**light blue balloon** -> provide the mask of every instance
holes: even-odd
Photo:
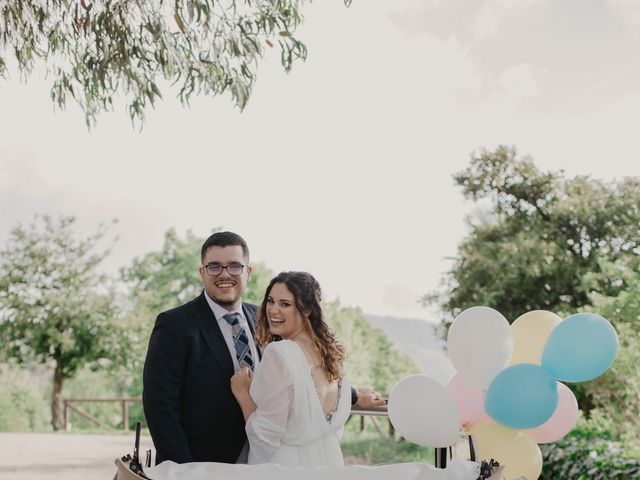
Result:
[[[485,409],[488,415],[498,423],[513,429],[527,429],[536,427],[544,423],[553,415],[558,403],[558,391],[556,381],[548,370],[534,364],[523,363],[514,365],[503,370],[493,379],[486,393],[485,400]]]
[[[552,331],[545,345],[541,362],[542,366],[548,369],[558,381],[579,382],[591,380],[603,374],[611,365],[616,357],[618,346],[617,334],[609,321],[599,315],[591,313],[578,313],[568,317],[556,326]]]

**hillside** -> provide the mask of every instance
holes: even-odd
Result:
[[[454,369],[444,349],[445,344],[438,332],[438,326],[422,320],[371,315],[367,314],[366,317],[376,326],[382,329],[393,341],[396,346],[414,360],[424,374],[431,376],[446,384],[454,373]]]

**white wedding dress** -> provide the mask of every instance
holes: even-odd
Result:
[[[351,404],[350,386],[345,378],[339,381],[340,385],[336,404],[329,416],[325,417],[311,374],[311,368],[298,344],[287,339],[269,344],[265,349],[251,386],[250,393],[257,406],[257,410],[249,418],[246,425],[246,431],[250,446],[248,464],[275,463],[283,465],[313,465],[340,466],[344,464],[340,446],[340,441],[345,423],[349,417]]]
[[[344,426],[350,414],[351,402],[350,386],[345,377],[340,382],[339,394],[334,410],[326,418],[311,376],[311,369],[300,347],[294,341],[283,340],[269,344],[265,349],[251,385],[250,393],[258,408],[248,419],[246,429],[250,447],[249,454],[249,465],[233,465],[218,463],[200,463],[178,464],[166,461],[145,471],[148,477],[153,480],[282,480],[378,480],[475,480],[479,474],[478,463],[454,461],[447,469],[441,470],[425,464],[417,463],[394,464],[379,466],[345,466],[340,446],[340,439]]]

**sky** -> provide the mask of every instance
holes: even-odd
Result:
[[[354,0],[348,9],[341,0],[323,0],[304,6],[305,23],[298,33],[309,49],[309,58],[286,75],[279,66],[277,50],[269,51],[259,69],[258,80],[247,108],[241,112],[232,106],[229,97],[192,99],[190,108],[182,108],[168,89],[163,92],[166,100],[149,112],[142,132],[133,128],[122,103],[112,112],[99,117],[97,127],[88,132],[82,115],[75,106],[54,112],[46,80],[36,76],[23,84],[15,72],[9,81],[0,81],[0,246],[16,223],[29,223],[36,214],[77,216],[79,233],[90,234],[102,223],[119,219],[112,232],[120,237],[104,267],[115,273],[135,257],[161,248],[165,230],[191,231],[205,239],[216,226],[238,232],[249,242],[253,261],[263,262],[274,271],[307,270],[321,282],[326,299],[340,298],[343,304],[361,307],[366,313],[438,321],[437,313],[420,305],[420,296],[437,288],[467,230],[465,219],[479,208],[463,198],[452,179],[479,149],[513,144],[521,155],[531,156],[539,168],[609,180],[640,174],[640,52],[640,0]]]

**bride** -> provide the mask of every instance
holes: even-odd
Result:
[[[444,471],[422,463],[410,463],[375,466],[345,466],[340,446],[340,439],[351,408],[350,387],[343,370],[344,349],[324,320],[320,303],[321,295],[320,286],[313,276],[304,272],[283,272],[270,281],[257,317],[256,340],[264,351],[254,375],[249,368],[239,369],[231,379],[231,389],[243,412],[249,444],[248,465],[213,463],[193,463],[181,464],[165,461],[147,471],[148,478],[156,480],[208,480],[212,478],[243,480],[253,480],[258,477],[267,480],[298,480],[301,476],[308,480],[388,480],[476,480],[480,469],[477,463],[455,461]]]
[[[336,466],[344,464],[339,442],[344,425],[349,416],[351,406],[350,387],[343,373],[344,349],[324,320],[320,304],[321,294],[319,283],[310,274],[303,272],[284,272],[275,277],[269,284],[257,318],[256,342],[264,349],[262,359],[253,379],[248,368],[239,370],[231,379],[231,388],[243,412],[249,444],[249,464],[274,463],[285,465]]]

